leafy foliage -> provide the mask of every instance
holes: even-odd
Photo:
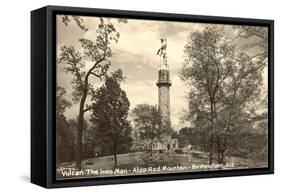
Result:
[[[56,150],[57,162],[64,162],[73,160],[75,155],[74,148],[74,137],[73,133],[71,133],[69,124],[66,119],[64,115],[65,110],[71,106],[71,104],[65,97],[66,93],[65,89],[57,85],[56,90],[56,141]]]
[[[268,30],[266,27],[250,26],[234,26],[233,28],[237,30],[237,34],[236,39],[241,40],[248,40],[255,39],[255,41],[248,41],[248,42],[244,47],[245,50],[249,50],[254,48],[258,48],[259,50],[259,52],[253,56],[251,58],[256,60],[260,62],[267,62],[268,54]]]
[[[71,104],[64,96],[66,95],[66,92],[64,88],[59,86],[57,86],[56,89],[56,114],[57,118],[63,116],[63,115],[67,108],[68,108],[72,105]]]
[[[161,134],[159,130],[160,124],[160,116],[158,111],[157,106],[154,106],[146,104],[138,104],[132,111],[133,120],[135,125],[135,128],[139,134],[140,138],[143,139],[153,139],[158,138]]]
[[[250,128],[257,117],[257,104],[260,99],[260,88],[263,82],[262,75],[265,63],[253,61],[247,54],[236,51],[234,46],[224,41],[223,35],[211,26],[207,26],[203,31],[199,31],[192,33],[190,41],[186,44],[184,52],[185,54],[185,61],[180,72],[181,78],[184,81],[190,83],[191,88],[187,98],[189,105],[187,114],[183,115],[182,119],[191,121],[194,127],[204,131],[208,134],[210,146],[210,163],[213,163],[212,159],[214,152],[216,146],[220,161],[218,162],[223,162],[224,154],[227,148],[227,135],[232,134],[239,133],[241,129],[245,129]]]
[[[115,166],[117,166],[117,156],[118,148],[123,145],[130,145],[131,139],[131,128],[130,123],[127,118],[130,104],[125,92],[121,89],[120,85],[124,78],[122,71],[119,69],[111,74],[111,75],[106,77],[106,80],[104,85],[96,91],[94,92],[92,97],[94,101],[92,105],[93,109],[92,108],[91,120],[95,126],[97,139],[102,145],[103,143],[105,149],[109,147],[112,149],[108,151],[115,156]]]
[[[63,15],[61,19],[62,19],[62,21],[66,26],[71,22],[73,21],[80,29],[86,32],[88,31],[88,28],[84,25],[84,21],[82,17],[78,16],[73,16]]]
[[[138,104],[132,111],[132,116],[134,124],[134,126],[132,134],[134,141],[133,147],[137,150],[141,150],[141,149],[145,148],[145,145],[155,139],[159,139],[164,133],[160,126],[160,115],[157,106],[154,106],[146,104]]]
[[[72,85],[73,89],[73,99],[74,103],[79,103],[79,109],[77,131],[78,131],[77,136],[78,141],[77,146],[77,159],[76,164],[78,169],[81,169],[82,151],[83,151],[82,144],[83,131],[84,119],[84,113],[92,109],[92,107],[86,103],[87,96],[92,93],[94,93],[94,89],[93,84],[88,81],[91,76],[101,79],[100,80],[107,78],[107,73],[109,68],[111,64],[109,59],[112,55],[112,51],[110,45],[112,41],[118,42],[120,35],[116,30],[112,23],[108,19],[106,23],[103,18],[100,18],[100,23],[97,30],[97,36],[95,41],[90,40],[82,38],[79,40],[84,50],[83,54],[79,52],[72,46],[68,46],[64,45],[60,47],[60,51],[59,56],[57,60],[59,64],[65,64],[65,69],[64,67],[65,72],[69,73],[73,75]],[[81,29],[86,30],[87,28],[83,24],[83,19],[79,17],[72,16],[72,18]],[[67,25],[71,20],[68,16],[64,16],[63,22]],[[85,64],[85,60],[89,61],[92,65],[86,67]]]

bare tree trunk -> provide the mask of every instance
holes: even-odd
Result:
[[[221,140],[219,136],[217,136],[217,160],[219,164],[222,164],[223,159],[222,158],[222,149]]]
[[[86,100],[87,94],[87,90],[83,92],[83,95],[80,102],[79,116],[78,119],[78,126],[77,143],[77,147],[76,168],[80,170],[81,170],[82,154],[82,142],[84,122],[84,105]]]
[[[85,152],[84,156],[87,160],[88,156],[88,141],[86,141],[85,144]],[[83,158],[83,157],[82,156],[82,158]]]
[[[219,137],[218,135],[217,140],[217,147],[218,163],[220,164],[224,164],[225,162],[224,160],[226,148],[226,137]]]
[[[214,109],[213,100],[214,99],[210,98],[211,110],[211,127],[210,131],[211,135],[210,140],[210,149],[209,154],[210,152],[209,157],[209,164],[212,164],[213,162],[214,146],[214,137],[213,133],[214,127]]]
[[[114,144],[114,167],[116,170],[117,166],[117,146],[118,145]]]
[[[209,155],[209,164],[211,165],[213,162],[213,135],[211,135],[210,142]]]
[[[224,137],[222,149],[221,152],[222,150],[221,155],[221,163],[223,164],[227,163],[225,161],[225,152],[227,148],[227,137]]]

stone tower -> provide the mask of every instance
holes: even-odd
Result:
[[[161,38],[161,46],[157,53],[160,57],[160,68],[158,72],[158,80],[156,84],[158,87],[158,107],[160,115],[161,123],[161,128],[165,130],[166,132],[165,136],[169,135],[170,129],[171,129],[170,112],[170,90],[171,82],[169,78],[169,70],[167,60],[167,39],[163,38]]]
[[[158,105],[161,121],[161,126],[169,130],[171,126],[170,115],[170,86],[172,85],[170,80],[169,77],[169,70],[165,69],[160,69],[158,72],[158,80],[156,84],[158,87]]]

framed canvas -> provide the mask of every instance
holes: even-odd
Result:
[[[48,188],[156,181],[266,174],[274,173],[273,122],[273,80],[274,22],[270,20],[252,19],[129,11],[50,6],[31,11],[31,182]]]

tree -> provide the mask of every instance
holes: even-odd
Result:
[[[144,147],[145,142],[150,142],[154,140],[155,139],[159,139],[161,135],[164,135],[161,131],[160,124],[160,115],[157,106],[150,105],[146,104],[139,104],[132,110],[132,114],[134,125],[133,133],[134,143],[137,150],[139,146],[140,147]]]
[[[79,52],[72,46],[68,46],[64,45],[60,47],[60,54],[58,59],[58,63],[66,64],[66,68],[65,66],[64,71],[73,75],[72,85],[73,89],[73,99],[74,103],[79,103],[79,107],[77,135],[78,142],[77,143],[77,150],[76,165],[78,169],[81,169],[82,151],[82,144],[84,116],[85,112],[91,110],[91,106],[87,105],[86,102],[87,97],[94,89],[93,84],[89,82],[90,77],[98,78],[101,80],[107,76],[107,72],[111,64],[109,59],[112,55],[112,51],[110,47],[111,42],[114,41],[117,43],[120,35],[116,30],[112,23],[108,20],[108,22],[104,22],[103,18],[100,18],[100,23],[98,27],[96,39],[94,43],[92,40],[82,38],[79,40],[84,50],[84,54],[83,55]],[[86,67],[85,64],[85,59],[91,62],[91,65]]]
[[[184,53],[186,57],[182,68],[180,74],[182,80],[189,83],[191,88],[188,97],[189,110],[187,114],[183,116],[183,120],[188,120],[192,122],[195,127],[206,132],[208,136],[210,152],[209,159],[209,163],[213,164],[213,157],[216,148],[218,156],[217,158],[219,163],[224,163],[224,154],[227,148],[227,138],[236,133],[241,129],[250,128],[254,120],[255,111],[257,111],[256,104],[260,97],[260,87],[262,84],[262,74],[265,63],[258,63],[252,60],[247,54],[236,51],[234,46],[224,41],[223,35],[212,26],[208,26],[201,31],[198,31],[191,34],[191,38],[185,47]]]
[[[268,28],[264,27],[250,26],[234,26],[233,28],[237,30],[237,34],[236,39],[247,39],[254,38],[257,40],[255,41],[250,42],[243,47],[246,49],[250,49],[254,47],[258,47],[260,50],[257,54],[252,57],[257,58],[258,58],[261,60],[263,60],[267,58],[268,54]]]
[[[96,127],[96,133],[97,139],[107,147],[111,148],[111,152],[114,156],[114,163],[115,169],[117,166],[117,159],[118,149],[124,145],[130,145],[131,141],[131,128],[130,123],[128,120],[128,113],[130,104],[125,92],[120,86],[121,82],[125,79],[121,70],[120,69],[110,74],[112,75],[106,77],[106,80],[104,85],[92,94],[92,98],[94,101],[92,105],[92,109],[91,120]]]
[[[88,28],[84,25],[84,21],[82,17],[78,16],[73,16],[63,15],[61,18],[62,22],[67,26],[69,23],[73,21],[80,29],[86,32],[88,31]]]
[[[74,22],[82,31],[87,32],[88,30],[88,29],[84,23],[84,22],[83,18],[79,16],[75,16],[63,15],[61,18],[61,20],[67,27],[69,23]],[[117,21],[120,23],[127,23],[127,19],[121,18],[117,18]],[[110,20],[109,18],[108,20]]]
[[[67,108],[69,108],[71,106],[71,102],[65,98],[66,92],[66,91],[63,87],[57,86],[56,87],[56,117],[58,118],[63,116],[65,115],[63,115]]]
[[[64,115],[65,110],[71,106],[71,104],[65,97],[66,93],[65,89],[57,85],[56,90],[56,129],[57,127],[56,134],[56,145],[57,151],[56,156],[57,154],[57,160],[56,162],[68,161],[72,159],[73,153],[71,148],[73,148],[73,136],[70,132],[69,129],[69,125]]]
[[[258,62],[256,63],[262,63],[266,64],[267,67],[268,63],[268,28],[264,27],[248,26],[235,26],[234,29],[238,30],[237,37],[235,38],[242,40],[253,38],[255,38],[256,41],[246,44],[245,48],[246,50],[258,48],[258,52],[254,55],[250,57]],[[262,111],[256,118],[258,117],[256,126],[257,125],[256,129],[253,133],[257,135],[262,135],[264,139],[263,143],[259,142],[255,145],[263,145],[263,148],[259,149],[254,156],[261,155],[264,157],[260,157],[264,160],[266,160],[268,146],[267,146],[268,116],[267,118],[268,112],[268,99],[267,90],[266,92],[262,97],[262,102],[257,106],[261,107]]]

